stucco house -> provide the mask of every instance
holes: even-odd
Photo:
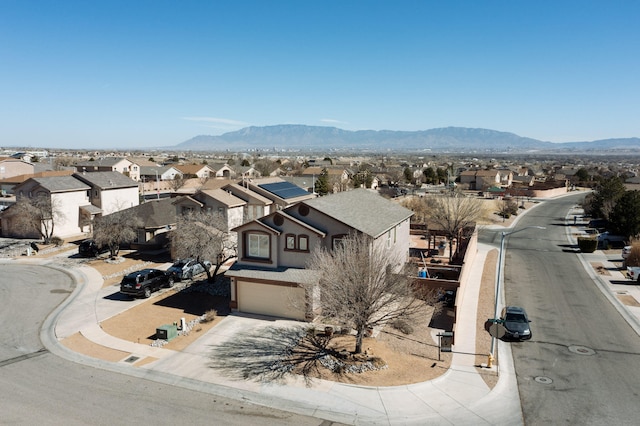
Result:
[[[118,172],[95,172],[89,173],[60,176],[38,177],[32,177],[13,187],[16,198],[24,197],[33,198],[40,196],[45,196],[49,198],[54,209],[53,219],[54,223],[54,235],[62,238],[86,233],[91,231],[91,223],[94,217],[109,214],[139,204],[138,183]],[[14,212],[10,206],[2,212],[2,236],[8,236],[38,238],[37,234],[23,235],[16,227],[13,218]]]
[[[51,219],[47,225],[50,230],[53,224],[54,236],[64,237],[79,234],[87,230],[88,224],[83,223],[81,209],[90,208],[89,193],[92,187],[70,175],[64,176],[30,178],[13,188],[17,198],[25,197],[31,198],[46,197],[50,199],[53,211]],[[14,209],[10,207],[2,211],[1,218],[2,236],[7,237],[30,238],[40,238],[39,231],[23,231],[17,227]]]
[[[91,204],[100,209],[102,215],[106,215],[118,211],[138,205],[140,200],[138,186],[137,182],[119,172],[113,171],[109,172],[77,173],[72,176],[91,187],[89,198]]]
[[[32,163],[11,157],[0,157],[0,180],[1,180],[21,175],[26,175],[35,173],[35,167]]]
[[[409,232],[409,220],[413,212],[367,189],[357,189],[352,191],[342,192],[323,197],[304,200],[288,207],[242,225],[234,229],[238,234],[238,259],[226,273],[231,280],[231,307],[241,312],[303,320],[312,320],[317,310],[310,295],[306,294],[300,284],[314,284],[317,278],[313,272],[305,268],[313,250],[319,247],[332,248],[350,233],[363,233],[373,238],[373,244],[382,245],[390,252],[396,253],[404,263],[408,258],[410,241]]]
[[[215,172],[215,178],[230,179],[236,177],[236,171],[231,168],[228,164],[224,163],[213,163],[209,165]]]
[[[245,221],[253,220],[269,214],[274,204],[272,200],[257,193],[237,183],[233,183],[224,186],[222,189],[230,193],[236,197],[242,200],[246,203],[244,209],[244,217]]]
[[[510,170],[504,170],[490,169],[488,170],[471,170],[463,171],[460,175],[460,184],[469,184],[469,189],[474,190],[486,190],[492,187],[508,187],[512,184],[513,174]]]
[[[178,165],[172,166],[180,171],[185,178],[198,178],[204,180],[214,176],[215,172],[212,168],[207,165],[203,164],[186,164],[182,165]]]
[[[161,181],[165,181],[174,180],[176,176],[182,177],[184,175],[176,167],[172,166],[141,166],[140,169],[140,179],[144,182]]]
[[[137,206],[126,209],[123,211],[130,211],[141,220],[142,225],[137,231],[137,238],[131,243],[131,247],[135,249],[148,248],[157,248],[164,247],[169,241],[169,232],[176,228],[177,218],[175,207],[173,203],[176,200],[169,198],[158,199],[150,200]]]
[[[185,214],[190,211],[202,210],[211,213],[217,213],[224,218],[228,229],[231,230],[243,223],[244,215],[244,210],[247,203],[242,199],[237,197],[231,193],[222,189],[212,189],[210,190],[201,190],[192,195],[184,196],[177,199],[173,202],[177,214]],[[235,239],[235,233],[231,232],[232,239]]]
[[[126,158],[118,157],[104,157],[93,161],[88,161],[77,163],[75,166],[77,173],[90,172],[97,172],[116,171],[136,181],[140,181],[140,166]]]

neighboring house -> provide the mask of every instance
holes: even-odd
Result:
[[[228,164],[224,163],[214,163],[209,166],[215,171],[215,178],[231,179],[236,177],[236,173]]]
[[[304,291],[300,284],[313,284],[317,279],[313,271],[304,269],[314,249],[321,247],[331,249],[352,232],[367,234],[373,239],[372,244],[381,245],[391,253],[397,254],[401,263],[408,261],[410,239],[409,234],[409,220],[413,212],[365,188],[306,200],[244,224],[234,229],[238,234],[238,261],[225,273],[231,280],[231,307],[241,312],[304,320],[312,320],[317,308],[313,303],[313,298]]]
[[[140,169],[140,178],[143,182],[162,181],[167,181],[174,180],[176,176],[182,177],[184,175],[176,167],[172,166],[141,166]]]
[[[137,182],[119,172],[113,171],[109,172],[77,173],[72,176],[91,187],[90,199],[90,203],[99,209],[101,214],[105,215],[138,205],[140,201],[138,186]]]
[[[492,187],[509,187],[512,183],[513,173],[509,170],[502,170],[491,169],[487,170],[469,170],[465,171],[460,174],[460,184],[468,184],[470,190],[486,190]]]
[[[136,249],[145,248],[160,248],[166,246],[169,242],[169,231],[176,229],[177,218],[176,209],[174,205],[175,199],[167,198],[156,200],[151,200],[139,205],[124,211],[131,211],[142,221],[142,227],[138,229],[136,238],[131,244],[132,248]]]
[[[118,172],[95,172],[93,173],[77,174],[62,176],[32,177],[14,187],[14,192],[17,198],[26,197],[46,196],[50,198],[54,211],[53,219],[54,223],[54,235],[62,238],[91,232],[91,223],[96,216],[104,215],[130,207],[139,205],[138,186],[136,182]],[[3,211],[1,223],[3,236],[29,237],[38,238],[39,235],[24,235],[16,228],[11,206]]]
[[[6,179],[21,175],[26,175],[33,174],[35,170],[35,166],[31,163],[23,160],[10,157],[0,157],[0,180]]]
[[[140,166],[137,164],[125,158],[117,157],[104,157],[93,161],[89,161],[78,163],[75,166],[77,173],[90,172],[99,172],[116,171],[136,181],[140,181]]]
[[[312,167],[308,167],[304,169],[301,175],[303,176],[316,177],[322,174],[323,170],[326,169],[329,179],[333,182],[343,183],[348,181],[350,178],[350,174],[347,169],[336,167],[319,167],[316,166]]]
[[[241,185],[271,200],[274,204],[276,209],[283,209],[304,200],[315,198],[315,194],[311,193],[300,187],[279,177],[274,178],[250,179],[241,183]]]
[[[181,197],[173,202],[177,214],[185,214],[191,211],[202,210],[211,213],[216,213],[223,217],[229,230],[233,229],[243,223],[244,213],[246,202],[227,191],[220,189],[213,189],[211,190],[201,190],[192,195]],[[235,233],[231,236],[235,239]]]
[[[531,186],[533,185],[535,181],[535,177],[531,175],[519,175],[517,176],[513,176],[512,181],[513,185],[517,184],[527,186]]]
[[[14,187],[22,183],[31,178],[48,177],[61,176],[65,176],[72,175],[74,172],[71,170],[64,170],[62,171],[46,171],[29,174],[20,175],[7,178],[0,180],[0,193],[4,196],[9,196],[14,194]]]
[[[72,176],[66,176],[29,178],[14,188],[17,199],[24,197],[33,198],[41,196],[48,197],[51,201],[53,212],[52,218],[48,226],[50,230],[53,221],[54,236],[63,237],[79,234],[86,231],[88,224],[83,222],[81,209],[91,206],[88,194],[92,187]],[[9,237],[40,238],[38,231],[25,232],[16,226],[14,213],[11,207],[2,211],[0,223],[2,228],[2,236]]]
[[[254,220],[269,214],[273,205],[273,201],[237,183],[233,183],[225,186],[222,189],[230,193],[236,197],[242,200],[246,203],[244,207],[245,210],[243,216],[245,221]]]
[[[252,166],[241,166],[235,168],[236,170],[236,176],[242,177],[244,179],[251,178],[249,179],[254,179],[262,177],[261,173]]]
[[[185,178],[198,178],[204,180],[208,179],[214,176],[215,172],[212,168],[207,165],[199,164],[189,164],[187,165],[175,165],[174,167],[180,171]]]

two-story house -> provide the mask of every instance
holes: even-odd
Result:
[[[119,172],[113,171],[109,172],[77,173],[72,176],[91,187],[89,198],[91,204],[100,209],[102,215],[106,215],[118,211],[138,205],[140,200],[138,186],[137,182]]]
[[[222,189],[209,189],[205,190],[201,190],[192,195],[184,196],[179,198],[173,202],[177,214],[185,214],[191,211],[205,211],[209,213],[216,214],[223,218],[227,229],[231,230],[244,222],[244,215],[246,203],[243,199],[237,197],[230,192]],[[232,241],[236,239],[236,232],[230,232]]]
[[[53,227],[55,236],[63,237],[83,233],[84,226],[81,209],[91,209],[88,194],[92,187],[70,175],[65,176],[30,178],[19,184],[14,189],[17,199],[24,197],[32,198],[41,197],[49,197],[52,208],[52,217],[46,225],[49,230]],[[3,211],[1,216],[2,236],[9,237],[32,238],[40,238],[40,233],[35,230],[28,231],[21,229],[16,223],[15,211],[10,207]]]
[[[140,166],[137,164],[125,158],[119,157],[105,157],[92,161],[80,162],[75,165],[76,170],[78,173],[89,172],[97,172],[116,171],[136,181],[140,181]]]
[[[406,262],[409,254],[409,220],[413,212],[366,189],[358,189],[322,197],[304,200],[258,219],[246,223],[234,229],[238,234],[238,261],[225,273],[231,280],[231,307],[242,312],[304,320],[312,320],[316,313],[313,297],[305,292],[300,284],[314,284],[317,278],[313,271],[304,268],[315,248],[332,248],[351,233],[361,233],[372,237],[372,244],[381,245],[391,253],[398,255],[402,262]]]

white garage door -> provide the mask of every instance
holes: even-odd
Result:
[[[238,281],[236,286],[237,292],[238,310],[241,312],[280,317],[301,320],[305,320],[304,303],[304,289],[297,287],[292,287],[255,283],[242,281]]]

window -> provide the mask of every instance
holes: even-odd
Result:
[[[286,249],[289,250],[295,250],[296,248],[296,239],[295,235],[289,234],[287,235],[286,236]]]
[[[247,248],[246,253],[248,257],[251,257],[267,259],[270,257],[269,248],[270,245],[269,236],[264,234],[248,234],[246,242],[247,242]]]
[[[339,235],[333,236],[332,241],[332,248],[335,249],[341,246],[343,242],[343,241],[346,237],[346,235],[344,233],[343,235]]]
[[[305,235],[301,235],[298,239],[298,249],[302,251],[308,251],[308,237]]]

